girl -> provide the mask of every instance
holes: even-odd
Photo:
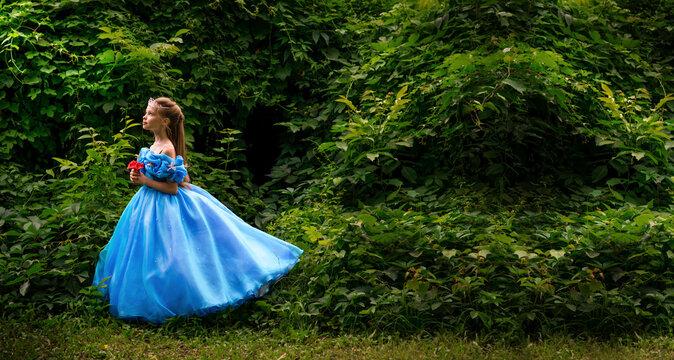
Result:
[[[184,117],[179,107],[169,98],[150,98],[143,120],[143,128],[154,133],[154,144],[148,148],[141,148],[137,161],[138,170],[131,170],[130,181],[142,186],[124,210],[109,242],[100,253],[93,282],[109,302],[112,316],[125,319],[140,319],[158,324],[174,316],[200,316],[238,305],[248,299],[264,294],[268,286],[286,274],[298,261],[303,251],[295,246],[278,239],[247,224],[206,191],[195,185],[188,185],[189,179],[184,163],[185,151],[183,123]]]

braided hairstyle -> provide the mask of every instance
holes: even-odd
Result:
[[[160,97],[150,102],[149,105],[153,107],[159,116],[170,119],[167,128],[167,136],[173,145],[177,155],[182,156],[185,162],[185,167],[187,167],[186,147],[184,137],[184,122],[185,118],[179,106],[169,98],[165,97]],[[186,180],[189,181],[189,175]]]

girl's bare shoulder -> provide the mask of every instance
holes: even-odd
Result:
[[[176,158],[176,152],[174,146],[171,144],[169,144],[163,149],[162,154],[164,154],[174,159]]]

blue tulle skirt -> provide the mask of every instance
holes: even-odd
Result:
[[[303,250],[249,225],[203,189],[190,184],[191,189],[179,188],[177,195],[169,195],[143,185],[133,197],[122,214],[110,241],[100,253],[93,282],[94,285],[102,285],[99,289],[110,304],[110,311],[114,317],[126,319],[139,319],[159,324],[172,317],[201,316],[240,304],[248,299],[264,294],[270,285],[286,274],[298,262]]]

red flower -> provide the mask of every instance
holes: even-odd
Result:
[[[139,170],[143,168],[144,168],[144,164],[135,160],[133,160],[128,164],[127,169],[130,169]]]

